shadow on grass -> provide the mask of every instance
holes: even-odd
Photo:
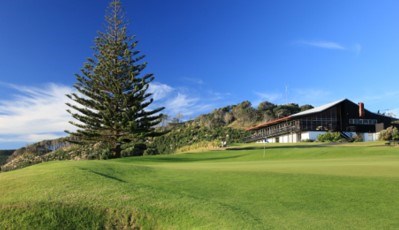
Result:
[[[244,154],[240,154],[240,155],[229,156],[215,157],[203,157],[199,158],[195,157],[189,158],[191,157],[163,157],[145,158],[141,158],[140,161],[143,162],[159,162],[178,163],[190,162],[209,161],[213,161],[231,159],[238,158],[244,156]]]
[[[313,148],[328,147],[328,145],[326,144],[321,144],[319,145],[291,145],[273,146],[267,146],[261,145],[257,146],[241,147],[235,147],[225,149],[227,150],[258,150],[266,148],[267,149],[289,149],[298,148],[302,149],[309,148]]]
[[[102,173],[98,172],[88,169],[84,168],[79,168],[82,170],[87,171],[94,174],[104,177],[108,179],[111,179],[119,182],[126,183],[128,182],[126,181],[125,181],[116,177],[112,176]]]

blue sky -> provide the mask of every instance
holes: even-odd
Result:
[[[171,116],[181,113],[188,119],[222,106],[249,100],[255,106],[264,99],[279,104],[286,103],[311,104],[316,106],[343,98],[347,98],[356,102],[363,101],[368,110],[399,113],[399,76],[399,1],[382,1],[339,0],[330,1],[306,0],[291,1],[243,0],[124,0],[123,4],[130,23],[129,30],[140,42],[138,48],[146,57],[148,64],[147,72],[155,74],[156,79],[151,88],[158,105],[164,105]],[[0,149],[20,147],[38,140],[63,136],[63,129],[72,129],[67,123],[69,116],[65,111],[65,94],[70,92],[75,79],[74,74],[78,72],[87,58],[93,55],[92,49],[97,32],[103,29],[105,8],[108,4],[108,0],[2,0],[0,4]]]

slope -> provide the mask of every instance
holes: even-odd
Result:
[[[19,170],[0,174],[0,228],[22,228],[26,227],[49,228],[56,228],[60,227],[77,229],[103,227],[137,227],[163,229],[185,229],[189,228],[214,229],[261,229],[278,228],[319,229],[323,228],[336,229],[348,228],[355,229],[399,228],[399,220],[396,218],[399,214],[397,194],[399,187],[399,161],[398,148],[385,146],[381,143],[367,143],[339,145],[306,144],[291,145],[247,145],[224,151],[216,151],[164,156],[153,156],[130,158],[106,161],[75,161],[49,162]]]

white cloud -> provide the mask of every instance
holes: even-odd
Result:
[[[173,90],[175,89],[170,86],[162,83],[156,82],[152,83],[150,83],[149,87],[148,92],[153,94],[153,99],[156,100],[160,100],[168,96]]]
[[[180,113],[181,114],[186,117],[193,116],[191,115],[196,115],[212,108],[212,104],[201,103],[199,98],[195,97],[191,97],[185,94],[179,92],[179,93],[165,102],[165,106],[167,111],[170,115],[176,115]]]
[[[155,83],[151,83],[148,92],[153,94],[154,102],[150,107],[150,109],[161,107],[165,107],[165,110],[162,112],[167,114],[172,117],[176,116],[178,114],[182,114],[184,119],[192,118],[192,117],[208,111],[215,105],[210,101],[215,101],[214,92],[212,92],[212,97],[203,97],[207,100],[200,100],[200,96],[194,96],[196,91],[195,89],[187,88],[186,87],[180,88],[175,88],[166,84],[157,82]]]
[[[190,98],[186,95],[181,93],[178,93],[177,96],[168,101],[167,105],[168,104],[171,107],[177,109],[185,107],[194,105],[198,100],[198,98]]]
[[[42,87],[32,87],[11,85],[13,89],[17,91],[16,95],[10,99],[6,100],[0,100],[0,134],[2,137],[0,141],[6,142],[15,141],[23,141],[29,143],[51,138],[56,138],[62,136],[62,132],[66,129],[75,130],[73,126],[67,122],[72,118],[66,111],[67,107],[65,104],[69,99],[64,95],[73,92],[72,88],[66,86],[54,84],[48,84]]]
[[[58,138],[62,136],[65,136],[65,133],[61,132],[57,133],[55,133],[51,134],[52,133],[42,134],[27,134],[14,136],[10,135],[6,135],[2,136],[0,134],[0,144],[3,143],[23,143],[27,144],[30,143],[34,143],[43,140],[49,140]],[[1,148],[1,144],[0,146]]]
[[[297,41],[296,44],[305,45],[319,48],[328,49],[342,50],[346,50],[346,48],[342,45],[338,43],[330,41]]]

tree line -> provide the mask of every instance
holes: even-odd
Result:
[[[313,108],[313,106],[309,105],[305,105],[299,106],[298,104],[292,103],[279,105],[272,103],[268,101],[261,102],[256,108],[252,106],[251,102],[247,101],[244,101],[238,104],[227,106],[222,108],[216,109],[208,114],[202,115],[194,120],[201,126],[209,128],[213,128],[227,126],[235,128],[242,129],[248,128],[257,124],[284,117],[303,111]]]

